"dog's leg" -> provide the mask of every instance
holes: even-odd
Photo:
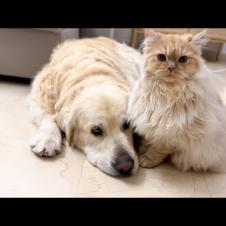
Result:
[[[31,144],[31,148],[32,152],[33,152],[39,156],[50,157],[55,155],[61,151],[62,141],[62,137],[61,132],[54,120],[54,116],[49,114],[46,114],[42,108],[34,101],[33,100],[30,104],[30,112],[33,118],[33,122],[35,123],[38,128],[38,132],[34,137]]]
[[[33,138],[31,146],[31,150],[36,154],[40,156],[50,157],[55,155],[61,151],[62,139],[60,130],[57,125],[54,121],[47,117],[45,117],[40,123],[38,132],[34,138]]]
[[[139,162],[140,166],[144,168],[152,168],[157,166],[161,163],[162,163],[165,158],[171,153],[171,150],[167,148],[164,148],[156,149],[151,146],[149,148],[145,150],[145,152],[139,155],[138,154]]]

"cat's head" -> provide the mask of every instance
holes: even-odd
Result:
[[[176,34],[164,34],[156,32],[150,29],[146,29],[145,32],[144,50],[145,64],[145,69],[152,78],[157,79],[161,79],[167,82],[172,82],[180,80],[187,80],[192,78],[198,71],[202,62],[201,51],[202,45],[206,42],[205,38],[206,30],[199,33],[197,35],[185,34],[180,35]]]

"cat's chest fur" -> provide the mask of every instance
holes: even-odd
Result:
[[[181,136],[186,136],[189,132],[189,136],[196,136],[203,131],[203,124],[201,114],[203,108],[202,97],[202,87],[195,83],[179,84],[176,86],[162,84],[158,82],[150,82],[148,85],[141,82],[138,87],[139,97],[138,99],[134,98],[132,118],[136,126],[137,132],[145,134],[146,138],[158,137],[162,139],[167,138],[178,138]]]

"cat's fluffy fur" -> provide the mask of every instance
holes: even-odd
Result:
[[[201,56],[201,47],[206,32],[202,32],[194,37],[189,34],[179,35],[169,35],[157,33],[151,30],[147,30],[144,48],[144,63],[142,75],[131,94],[129,101],[128,112],[129,117],[132,124],[138,133],[144,136],[145,140],[142,149],[145,150],[139,157],[141,166],[146,167],[152,167],[156,166],[160,163],[169,155],[172,162],[179,168],[183,170],[209,170],[217,172],[226,172],[226,109],[218,94],[219,88],[217,81],[218,77],[214,75],[206,66]],[[167,61],[163,62],[159,61],[156,56],[163,52],[167,57]],[[176,60],[183,55],[188,56],[188,62],[181,64]],[[170,63],[176,63],[176,69],[169,74],[168,67]]]

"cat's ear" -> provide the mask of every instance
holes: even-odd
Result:
[[[145,42],[146,46],[150,45],[153,41],[160,37],[161,35],[160,33],[155,31],[152,29],[145,29]]]
[[[155,39],[155,38],[160,36],[160,33],[155,31],[152,29],[147,28],[147,30],[146,28],[144,34],[145,32],[145,38]]]
[[[207,29],[205,29],[199,33],[195,35],[191,38],[191,42],[196,45],[201,46],[205,45],[207,42],[206,36],[207,32]]]

